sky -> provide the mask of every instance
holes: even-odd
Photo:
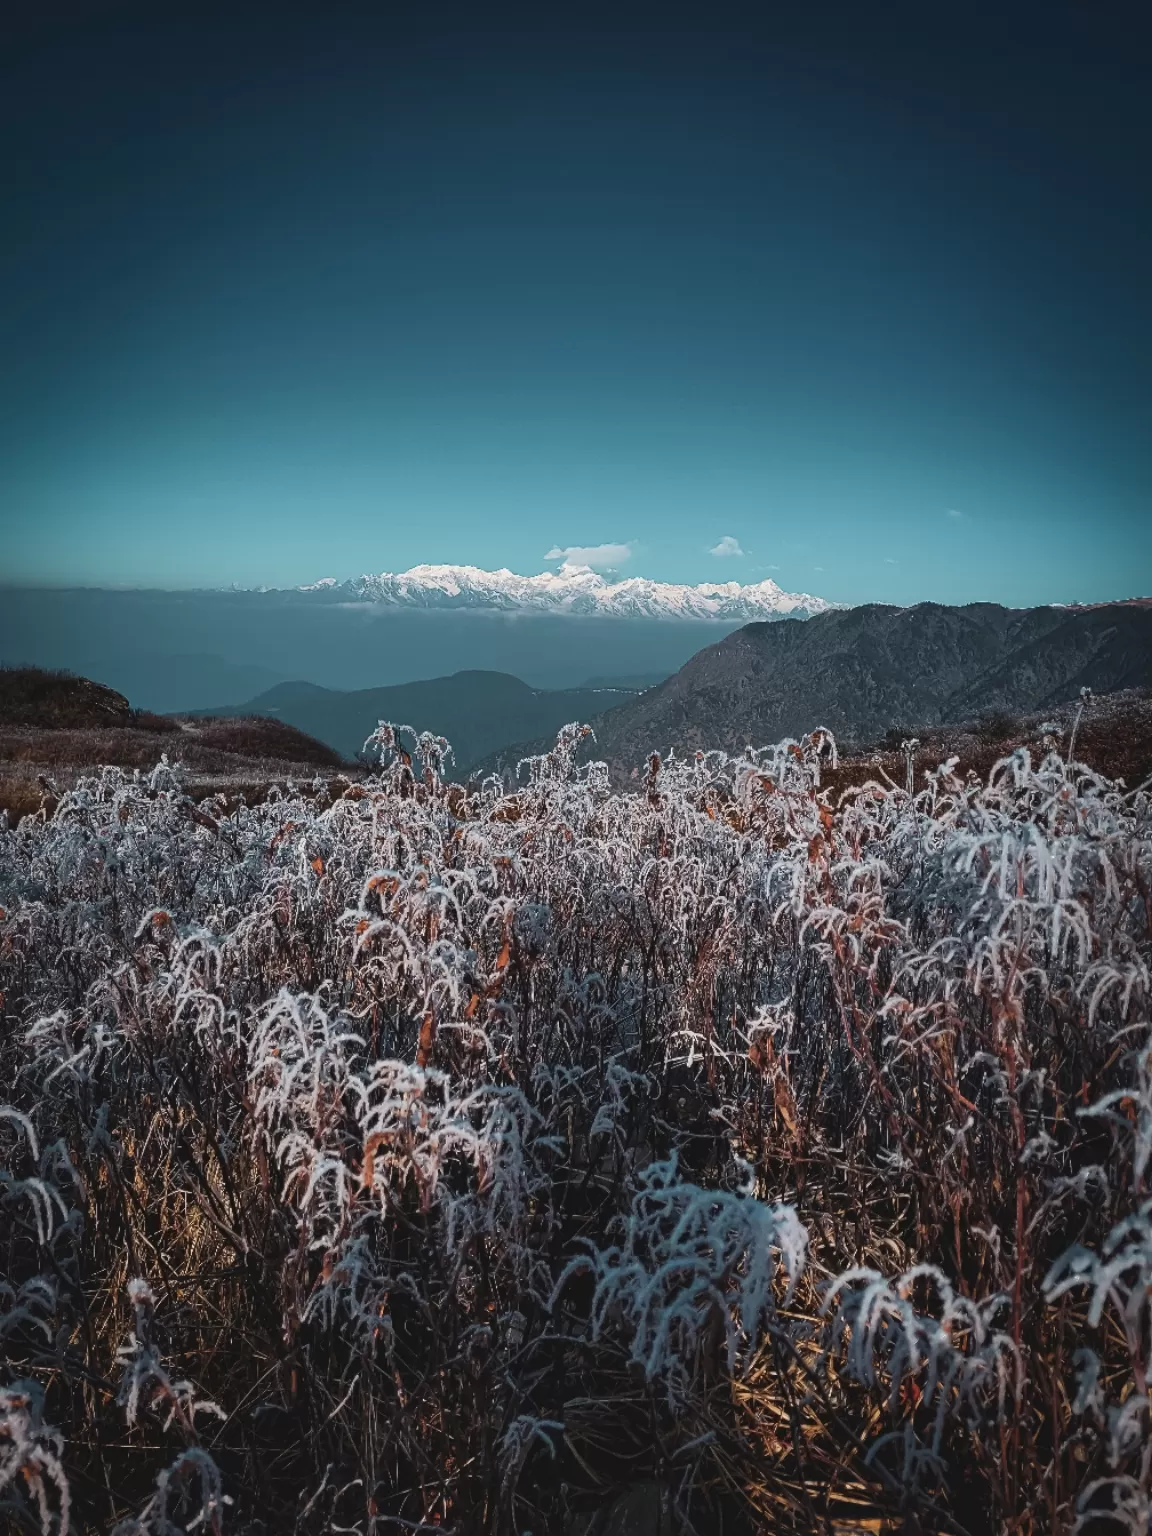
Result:
[[[23,583],[162,586],[288,585],[440,561],[535,572],[585,560],[612,574],[683,581],[771,579],[837,601],[1090,601],[1152,592],[1152,14],[1145,5],[1100,3],[774,4],[385,5],[41,4],[7,27],[0,74],[0,579]]]

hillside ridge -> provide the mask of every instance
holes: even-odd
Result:
[[[1127,603],[1079,609],[1009,609],[991,603],[955,607],[926,603],[904,608],[874,604],[817,615],[802,624],[749,624],[695,655],[671,678],[594,720],[596,740],[584,753],[604,759],[616,774],[629,769],[650,752],[722,749],[730,752],[827,727],[847,750],[875,743],[895,727],[921,728],[967,723],[1000,711],[1020,715],[1072,700],[1086,687],[1100,694],[1152,686],[1152,608]]]
[[[446,737],[452,745],[457,770],[466,771],[476,761],[517,741],[553,733],[571,719],[601,712],[636,692],[622,687],[590,687],[562,690],[537,690],[512,674],[486,669],[468,669],[415,682],[344,691],[328,689],[304,681],[279,684],[247,702],[195,714],[266,716],[289,723],[335,748],[348,758],[354,757],[381,719]]]

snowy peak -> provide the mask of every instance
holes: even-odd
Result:
[[[835,606],[810,594],[784,592],[772,579],[744,586],[735,581],[684,585],[634,577],[612,582],[586,566],[565,564],[558,570],[525,577],[505,569],[489,571],[474,566],[421,564],[401,573],[369,574],[341,584],[328,578],[301,590],[322,592],[354,601],[422,608],[481,608],[505,611],[662,619],[680,619],[747,622],[814,615]]]

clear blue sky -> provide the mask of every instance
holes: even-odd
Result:
[[[763,578],[840,600],[1087,600],[1152,591],[1152,216],[1146,153],[1152,140],[1152,24],[1145,6],[1075,4],[676,6],[394,7],[109,4],[33,7],[7,38],[0,73],[5,215],[0,254],[0,575],[15,581],[172,585],[285,584],[440,560],[539,571],[552,546],[629,544],[622,572],[679,580]],[[727,535],[744,555],[708,554]]]

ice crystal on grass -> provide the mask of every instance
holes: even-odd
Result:
[[[142,1408],[155,1412],[166,1430],[175,1425],[187,1441],[194,1442],[197,1437],[196,1419],[204,1413],[225,1420],[224,1410],[210,1400],[197,1398],[190,1381],[173,1379],[163,1364],[153,1339],[155,1300],[148,1282],[138,1278],[129,1283],[128,1292],[135,1314],[132,1338],[117,1351],[124,1374],[118,1400],[123,1407],[130,1428],[136,1424]]]
[[[64,1447],[63,1435],[44,1422],[44,1392],[38,1382],[21,1380],[0,1391],[0,1496],[0,1511],[8,1501],[10,1511],[21,1509],[24,1499],[29,1500],[38,1518],[43,1536],[65,1536],[70,1524],[70,1487],[62,1462]]]
[[[729,1373],[737,1373],[755,1351],[761,1334],[776,1315],[776,1275],[783,1270],[782,1303],[788,1305],[806,1265],[808,1237],[791,1206],[773,1205],[679,1181],[675,1158],[649,1166],[636,1176],[637,1189],[629,1216],[618,1219],[621,1241],[573,1261],[561,1277],[558,1291],[569,1277],[587,1267],[596,1279],[591,1315],[593,1336],[619,1329],[627,1336],[631,1356],[649,1378],[665,1378],[670,1393],[683,1399],[690,1392],[696,1372],[714,1371],[722,1358]]]
[[[453,784],[447,743],[385,723],[368,742],[371,773],[358,783],[282,784],[255,806],[188,799],[175,762],[143,775],[104,769],[0,837],[0,1342],[0,1500],[25,1527],[144,1533],[266,1529],[556,1531],[619,1483],[658,1481],[699,1529],[716,1488],[736,1489],[772,1528],[810,1528],[871,1511],[925,1529],[1144,1528],[1151,1485],[1152,1049],[1148,1044],[1152,799],[1096,776],[1056,750],[1007,752],[982,782],[949,761],[915,779],[911,740],[902,773],[834,794],[835,744],[827,732],[739,754],[652,755],[623,794],[578,758],[587,733],[572,725],[510,783]]]
[[[233,1501],[223,1492],[219,1470],[210,1456],[198,1447],[190,1447],[179,1454],[173,1463],[158,1474],[154,1493],[138,1514],[119,1521],[110,1536],[182,1536],[195,1531],[210,1532],[212,1536],[222,1536],[224,1507]]]

